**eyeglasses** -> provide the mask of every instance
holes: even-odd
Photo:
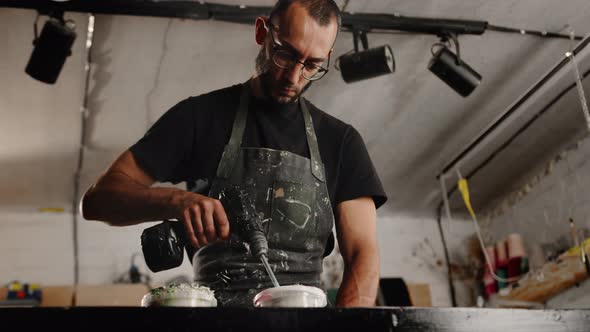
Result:
[[[273,46],[271,57],[275,65],[280,68],[287,69],[293,68],[297,63],[302,64],[301,73],[304,78],[310,81],[320,80],[328,71],[328,69],[315,63],[309,62],[303,62],[299,60],[297,56],[294,55],[290,52],[284,49],[282,44],[276,41],[274,34],[275,27],[272,23],[268,23],[269,27],[267,29],[270,33],[272,41],[272,48]],[[329,68],[330,57],[328,55],[327,65]]]

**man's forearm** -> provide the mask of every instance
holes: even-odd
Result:
[[[142,222],[153,221],[176,218],[173,201],[182,195],[185,191],[175,188],[149,187],[125,179],[123,175],[118,175],[108,179],[101,179],[98,184],[89,189],[86,193],[82,201],[82,212],[85,219],[92,220],[97,220],[106,222],[114,226],[123,226],[137,224]]]
[[[369,307],[375,305],[379,281],[379,259],[376,253],[369,252],[357,255],[349,263],[345,264],[345,268],[342,282],[337,295],[336,306],[341,307]]]

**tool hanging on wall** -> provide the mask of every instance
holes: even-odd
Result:
[[[520,277],[506,278],[499,276],[495,273],[491,258],[489,257],[481,232],[478,220],[474,210],[471,204],[467,180],[462,176],[458,168],[456,168],[456,172],[458,180],[457,185],[462,197],[464,203],[474,224],[476,232],[482,252],[484,256],[486,265],[490,273],[490,276],[499,283],[511,283],[520,279]],[[441,174],[440,178],[443,197],[443,201],[445,205],[445,210],[450,225],[452,220],[446,188],[444,181],[445,177],[445,174]]]
[[[487,265],[490,270],[491,276],[497,281],[501,283],[510,283],[518,280],[521,277],[508,278],[504,278],[499,276],[494,272],[490,257],[488,255],[485,244],[482,237],[481,232],[477,218],[475,213],[471,204],[469,191],[467,179],[463,178],[458,168],[457,167],[456,171],[458,179],[458,183],[457,185],[462,197],[464,203],[473,221],[483,254]]]

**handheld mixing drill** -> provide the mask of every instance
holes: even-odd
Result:
[[[230,221],[231,226],[236,233],[243,237],[244,241],[248,244],[252,255],[260,259],[274,287],[280,286],[268,262],[268,242],[264,233],[260,219],[256,212],[255,207],[247,193],[235,187],[231,187],[226,189],[221,193],[219,198],[225,208],[227,214]]]

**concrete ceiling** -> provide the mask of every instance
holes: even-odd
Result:
[[[397,67],[394,74],[347,85],[335,69],[306,94],[308,98],[329,113],[355,126],[362,134],[390,199],[384,210],[394,212],[433,213],[441,197],[436,176],[461,150],[558,62],[572,45],[571,41],[488,31],[480,36],[460,36],[462,58],[483,76],[482,84],[466,99],[458,95],[427,70],[431,45],[437,41],[436,36],[411,34],[369,34],[369,46],[388,44],[393,48]],[[124,149],[138,139],[165,110],[181,99],[245,80],[251,75],[256,51],[251,27],[230,23],[143,17],[97,15],[96,19],[88,139],[82,185],[87,186]],[[83,44],[86,15],[78,13],[65,14],[78,22],[79,36],[57,85],[45,86],[27,77],[23,70],[31,49],[33,10],[1,8],[0,13],[0,41],[6,44],[0,57],[0,75],[11,79],[0,82],[0,115],[0,140],[13,143],[0,147],[0,179],[4,184],[0,193],[4,206],[67,206],[72,196],[72,174],[76,166],[80,128],[79,113],[83,90]],[[446,0],[414,1],[352,0],[345,9],[352,12],[396,13],[407,16],[483,20],[495,25],[567,33],[566,25],[572,26],[578,36],[590,33],[590,2],[583,0],[560,2],[552,0],[487,1],[483,0],[456,1]],[[507,149],[473,177],[472,186],[477,208],[485,208],[516,185],[520,179],[565,144],[586,132],[576,92],[572,90],[553,106],[558,112],[550,111]],[[343,32],[335,45],[335,55],[352,50],[352,35]],[[226,4],[271,5],[274,1],[217,1]],[[22,135],[19,125],[28,125],[29,135]],[[505,141],[509,133],[497,136],[497,142]]]

